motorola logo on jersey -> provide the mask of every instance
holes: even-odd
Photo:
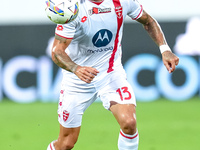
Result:
[[[112,32],[106,29],[102,29],[100,30],[96,33],[92,39],[92,41],[94,45],[94,46],[99,47],[107,46],[110,42],[112,40],[112,36],[113,36]]]

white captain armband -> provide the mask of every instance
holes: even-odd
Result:
[[[163,45],[159,46],[159,47],[161,54],[166,51],[171,51],[170,47],[167,45]]]

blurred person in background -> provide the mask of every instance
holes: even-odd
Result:
[[[59,117],[58,118],[60,125],[60,131],[58,139],[50,143],[47,150],[71,150],[77,141],[81,127],[82,117],[85,110],[99,97],[103,103],[103,106],[113,114],[120,126],[120,131],[118,141],[118,150],[138,150],[139,137],[136,125],[136,99],[132,88],[126,79],[126,74],[121,63],[121,58],[122,52],[121,47],[121,43],[123,28],[123,22],[126,16],[127,15],[143,25],[145,29],[153,40],[159,47],[162,55],[163,62],[169,72],[172,73],[178,64],[179,58],[172,53],[166,41],[163,33],[157,21],[148,14],[136,0],[85,0],[80,3],[79,15],[73,22],[62,25],[57,25],[54,42],[52,50],[52,59],[57,65],[63,69],[63,76],[62,85],[60,93],[58,112]],[[101,148],[106,150],[106,146]],[[91,144],[89,140],[87,144]]]

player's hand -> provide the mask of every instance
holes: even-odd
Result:
[[[175,69],[179,62],[179,58],[174,54],[170,51],[166,51],[162,53],[162,58],[163,62],[167,69],[169,73],[172,73]]]
[[[91,83],[91,82],[94,78],[99,72],[97,69],[91,67],[83,66],[77,66],[76,71],[75,69],[74,73],[78,78],[87,83]]]

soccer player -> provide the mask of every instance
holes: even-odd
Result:
[[[120,126],[118,142],[118,150],[137,150],[138,148],[139,137],[136,125],[136,102],[134,93],[131,86],[127,81],[125,72],[121,63],[121,43],[124,19],[127,15],[142,24],[150,36],[158,46],[162,54],[163,62],[169,72],[172,73],[179,61],[178,57],[172,53],[166,41],[163,33],[157,21],[150,16],[142,7],[137,0],[80,0],[79,13],[77,18],[70,23],[62,25],[57,25],[54,42],[52,50],[52,59],[57,65],[63,69],[63,78],[59,101],[58,113],[59,117],[58,118],[60,125],[60,131],[58,139],[50,143],[47,149],[50,150],[70,150],[74,147],[79,135],[83,112],[99,97],[103,103],[103,106],[113,114]],[[102,149],[106,149],[106,147],[102,147]]]

